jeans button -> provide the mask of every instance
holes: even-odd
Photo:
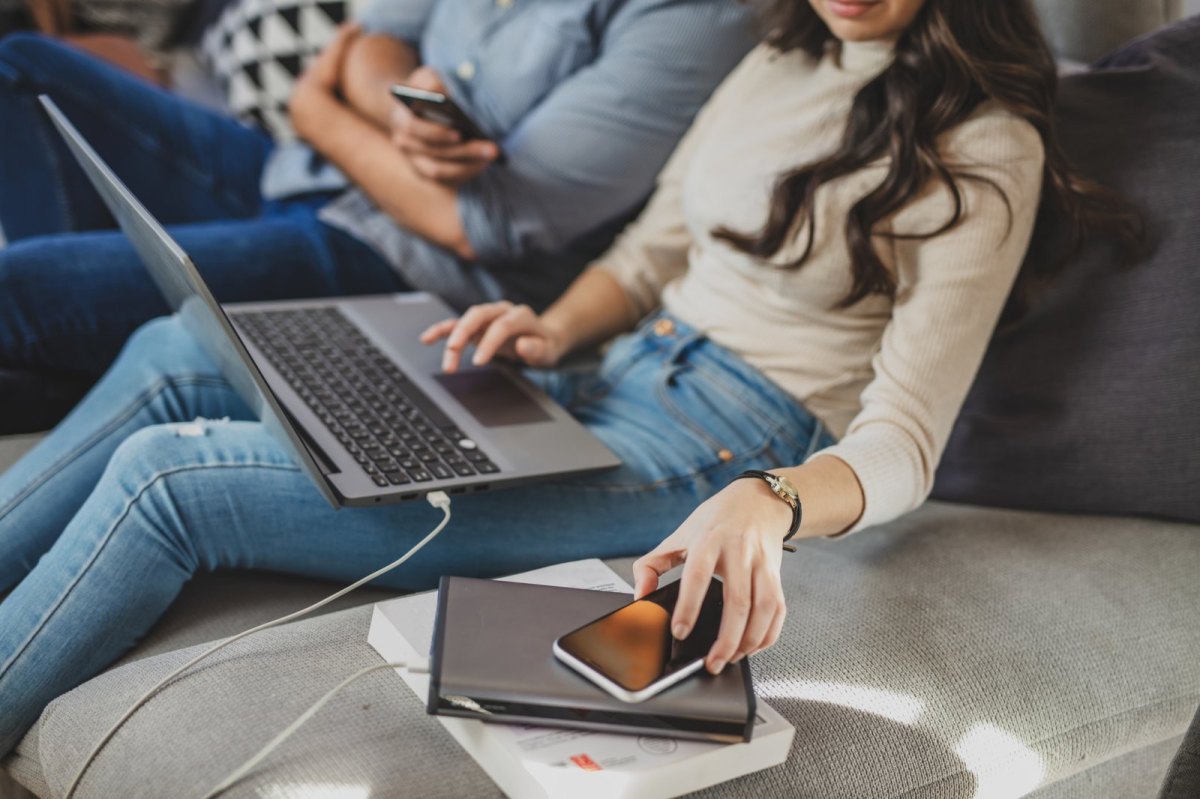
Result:
[[[734,457],[733,452],[725,448],[723,448],[718,451],[717,456],[722,463],[729,463]]]
[[[654,323],[653,328],[654,333],[661,337],[668,337],[674,334],[675,328],[674,322],[670,319],[666,318],[661,318]]]

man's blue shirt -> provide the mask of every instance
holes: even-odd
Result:
[[[588,261],[598,256],[650,195],[656,176],[702,103],[755,42],[753,23],[745,6],[732,0],[376,0],[359,19],[366,30],[414,43],[423,63],[438,71],[453,98],[496,140],[507,157],[459,189],[459,214],[477,260],[471,265],[391,221],[358,190],[350,190],[321,211],[322,219],[370,243],[413,285],[440,293],[454,305],[462,306],[501,294],[541,306],[553,300]],[[264,192],[275,197],[346,186],[344,179],[299,145],[281,147],[264,174]]]

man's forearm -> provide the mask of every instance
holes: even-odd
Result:
[[[293,122],[299,135],[334,164],[377,205],[403,227],[455,253],[466,260],[473,260],[474,256],[458,213],[456,190],[424,179],[415,173],[405,157],[392,147],[386,134],[328,93],[299,81],[290,106]]]
[[[347,103],[365,118],[381,129],[387,130],[394,102],[387,88],[393,83],[403,82],[419,64],[419,58],[413,47],[405,42],[381,34],[369,34],[355,40],[346,55],[341,76],[341,92]]]

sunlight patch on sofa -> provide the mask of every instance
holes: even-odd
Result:
[[[925,702],[911,695],[846,683],[802,680],[768,680],[761,681],[756,689],[764,699],[781,698],[828,703],[883,717],[905,725],[913,725],[925,710]]]
[[[1045,764],[1041,755],[1004,730],[991,724],[984,723],[977,725],[966,733],[955,748],[955,752],[976,778],[976,791],[973,799],[1018,799],[1034,791],[1042,782],[1045,776]]]

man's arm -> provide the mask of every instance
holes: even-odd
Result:
[[[395,82],[404,82],[420,64],[419,43],[433,10],[435,0],[372,0],[356,19],[364,34],[352,41],[342,62],[337,87],[347,104],[382,130],[389,130],[392,107],[395,102],[388,93],[388,86]]]
[[[488,169],[460,187],[459,212],[478,259],[490,266],[517,266],[536,253],[559,252],[573,242],[635,209],[653,189],[655,178],[707,97],[755,42],[749,12],[743,5],[716,0],[689,3],[672,0],[641,0],[625,3],[606,29],[598,58],[561,82],[507,134],[501,145],[508,163]]]
[[[391,116],[396,102],[389,93],[389,86],[394,83],[403,83],[420,64],[416,49],[410,44],[385,34],[367,34],[353,41],[348,50],[342,69],[340,87],[342,95],[348,105],[381,130],[390,130]]]
[[[452,251],[463,259],[474,260],[474,253],[468,242],[457,212],[456,191],[445,186],[422,178],[415,173],[408,160],[393,148],[387,135],[340,101],[335,95],[346,57],[362,30],[356,25],[344,25],[333,42],[326,48],[297,82],[289,103],[289,113],[297,134],[333,163],[386,213],[403,226],[430,241]]]

